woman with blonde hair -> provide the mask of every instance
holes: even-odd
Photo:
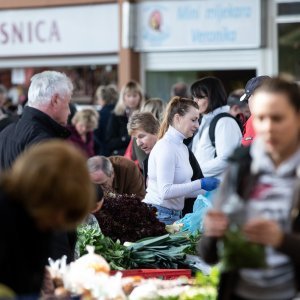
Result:
[[[71,133],[69,140],[85,152],[88,157],[94,156],[94,141],[93,130],[97,128],[98,122],[99,117],[98,112],[93,109],[84,109],[77,112],[72,119],[72,124],[68,128]]]
[[[184,206],[184,199],[197,196],[205,190],[209,191],[216,188],[219,181],[214,178],[204,178],[191,181],[193,171],[189,161],[189,152],[183,140],[190,137],[195,133],[199,126],[198,120],[199,116],[198,105],[193,101],[189,99],[179,97],[175,97],[168,103],[158,136],[159,140],[153,148],[150,154],[148,166],[148,184],[147,191],[144,202],[157,208],[158,213],[157,218],[166,224],[171,224],[180,219],[182,210]]]
[[[148,112],[152,113],[157,120],[161,123],[162,121],[165,109],[165,103],[159,98],[151,98],[147,100],[146,100],[144,104],[141,109],[141,112]]]
[[[0,283],[6,285],[18,295],[31,295],[33,299],[38,298],[42,284],[46,265],[49,257],[53,257],[57,243],[57,230],[67,239],[67,230],[74,230],[84,219],[95,204],[95,190],[90,180],[86,164],[86,158],[75,147],[64,141],[52,140],[32,146],[17,158],[11,169],[1,174],[0,181],[0,234],[1,238],[0,257]]]
[[[107,128],[106,135],[106,141],[111,155],[124,155],[126,149],[130,141],[130,138],[127,131],[127,126],[128,120],[131,115],[134,111],[138,111],[141,107],[144,101],[143,92],[141,86],[137,82],[133,81],[129,81],[122,89],[120,93],[119,99],[110,117]]]

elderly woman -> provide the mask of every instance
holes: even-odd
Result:
[[[77,225],[86,217],[95,204],[95,190],[89,178],[85,157],[74,147],[65,141],[50,141],[33,146],[23,153],[15,162],[11,170],[1,174],[0,183],[0,234],[1,238],[0,257],[0,284],[4,284],[17,294],[26,295],[39,295],[48,258],[52,257],[53,249],[56,244],[56,232],[76,229]]]
[[[96,129],[98,125],[98,121],[99,117],[98,112],[92,109],[83,109],[83,110],[76,112],[72,120],[72,125],[67,128],[72,132],[69,138],[69,140],[72,142],[86,153],[87,157],[90,157],[94,155],[94,138],[93,133],[94,129]]]

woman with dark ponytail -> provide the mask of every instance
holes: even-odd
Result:
[[[197,196],[205,190],[209,191],[215,189],[220,181],[214,178],[204,178],[190,181],[193,173],[192,168],[189,162],[189,152],[183,140],[194,135],[199,126],[198,120],[199,116],[198,105],[190,99],[178,97],[173,97],[167,106],[158,136],[159,140],[155,145],[150,154],[148,166],[148,182],[147,193],[144,200],[147,204],[156,207],[158,214],[158,219],[166,224],[171,224],[180,218],[184,203],[184,199]]]

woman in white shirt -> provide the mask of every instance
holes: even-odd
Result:
[[[159,140],[155,145],[150,154],[148,165],[148,183],[147,192],[144,201],[148,204],[157,208],[158,214],[158,219],[166,224],[171,224],[180,218],[184,203],[184,198],[195,197],[205,190],[212,190],[216,188],[219,181],[214,178],[205,178],[198,180],[190,181],[193,173],[192,168],[189,162],[189,155],[187,147],[183,142],[184,139],[193,136],[199,126],[198,120],[199,116],[198,104],[190,99],[175,97],[168,104],[158,136]]]
[[[201,124],[198,131],[193,139],[192,150],[198,162],[205,177],[208,176],[213,176],[220,177],[226,168],[227,166],[227,160],[235,148],[241,145],[242,134],[237,122],[229,113],[230,108],[227,104],[227,96],[223,84],[218,78],[212,77],[205,77],[192,84],[191,89],[191,93],[195,102],[198,104],[200,114],[202,115]],[[228,116],[220,118],[216,124],[215,131],[215,147],[209,137],[209,127],[214,117],[222,113],[228,113]]]

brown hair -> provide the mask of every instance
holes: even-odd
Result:
[[[141,112],[149,112],[153,114],[156,119],[160,122],[162,121],[163,116],[165,108],[165,103],[159,98],[151,98],[146,101],[145,102],[141,109]]]
[[[139,112],[135,113],[131,116],[127,125],[127,129],[130,136],[133,132],[137,130],[142,130],[148,133],[155,135],[157,135],[157,134],[159,130],[159,121],[155,118],[153,114],[149,112]]]
[[[168,129],[169,125],[172,125],[174,116],[177,114],[181,115],[179,116],[183,116],[190,111],[190,107],[194,107],[198,110],[199,108],[197,104],[192,100],[188,98],[183,98],[176,96],[171,99],[166,108],[166,110],[164,114],[163,120],[161,124],[158,136],[158,139],[161,139],[164,135]]]
[[[3,176],[2,182],[4,189],[10,197],[21,203],[32,217],[36,220],[41,220],[46,216],[53,215],[59,211],[64,211],[64,223],[63,228],[56,229],[74,229],[86,216],[95,205],[95,190],[90,180],[85,157],[71,144],[65,141],[57,140],[51,140],[33,146],[21,154],[10,169]]]

